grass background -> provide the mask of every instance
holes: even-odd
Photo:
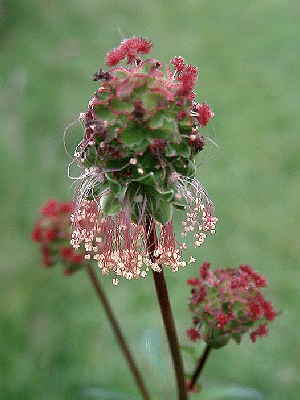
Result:
[[[299,240],[300,160],[299,121],[300,88],[299,79],[300,55],[299,5],[297,0],[208,1],[194,0],[161,1],[119,0],[1,0],[0,5],[1,30],[0,101],[1,178],[0,305],[0,399],[61,400],[76,398],[74,393],[78,388],[102,386],[127,389],[134,392],[133,381],[103,312],[83,271],[73,278],[63,278],[59,268],[49,271],[42,270],[37,247],[30,242],[29,235],[39,207],[51,196],[67,201],[73,195],[66,172],[68,160],[63,148],[62,136],[64,128],[86,110],[88,102],[97,86],[90,78],[104,63],[105,53],[127,36],[148,36],[156,46],[153,56],[166,62],[176,55],[183,55],[188,63],[199,66],[199,80],[196,99],[200,102],[206,100],[214,109],[220,156],[212,162],[203,163],[198,170],[198,177],[214,201],[219,219],[216,236],[208,238],[197,254],[199,262],[209,259],[215,267],[236,267],[241,263],[249,263],[268,278],[269,286],[267,293],[277,308],[286,312],[270,326],[269,338],[260,339],[254,346],[247,337],[239,347],[233,343],[211,355],[202,378],[204,388],[232,385],[248,387],[261,391],[267,399],[298,399],[300,389],[299,266]],[[116,289],[108,278],[101,280],[117,314],[122,316],[121,323],[137,360],[143,369],[147,385],[160,399],[174,399],[174,380],[151,276],[147,280],[123,282]],[[197,268],[191,266],[175,274],[165,271],[181,343],[188,344],[185,333],[190,321],[185,304],[189,291],[185,283],[187,277],[196,274]],[[153,367],[143,345],[148,335],[160,338],[161,371]],[[75,140],[80,140],[80,132],[74,132]]]

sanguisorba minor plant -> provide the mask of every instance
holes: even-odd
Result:
[[[108,53],[106,59],[107,71],[100,69],[92,78],[101,84],[89,102],[87,111],[78,117],[84,131],[83,137],[76,147],[69,168],[69,174],[76,182],[74,201],[67,206],[52,199],[41,210],[42,217],[36,223],[32,237],[40,243],[45,266],[51,266],[56,256],[63,260],[66,274],[70,274],[80,267],[85,267],[104,306],[107,302],[98,280],[92,268],[92,263],[98,266],[103,275],[113,274],[113,284],[118,285],[122,277],[128,280],[143,278],[152,270],[159,303],[175,370],[179,399],[184,400],[194,388],[199,372],[199,365],[190,381],[186,384],[178,340],[167,291],[163,269],[168,267],[174,272],[196,261],[189,253],[188,248],[193,245],[197,248],[202,245],[208,233],[214,234],[217,221],[214,205],[200,182],[195,178],[197,155],[213,142],[209,137],[207,127],[214,115],[213,111],[205,102],[196,103],[194,90],[198,75],[197,68],[187,64],[181,56],[171,59],[172,68],[154,58],[142,59],[153,50],[153,44],[146,38],[133,38],[124,40],[119,46]],[[244,266],[237,270],[218,270],[214,273],[202,267],[199,278],[192,278],[188,284],[194,286],[189,303],[194,325],[187,331],[191,340],[201,338],[207,342],[208,349],[200,361],[203,365],[211,348],[219,347],[227,343],[230,337],[239,342],[243,333],[253,328],[252,339],[265,333],[266,321],[274,320],[276,313],[262,297],[258,275],[249,267]],[[150,399],[116,321],[108,315],[143,397]],[[173,225],[173,213],[176,209],[182,213],[182,229],[181,240],[176,240]],[[67,222],[64,208],[68,208],[72,229],[66,233]],[[71,176],[70,170],[74,164],[79,168],[78,176]],[[71,240],[66,246],[65,239]]]

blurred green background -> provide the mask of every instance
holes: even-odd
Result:
[[[198,177],[214,201],[219,219],[216,235],[207,239],[196,255],[199,263],[207,259],[216,267],[236,266],[247,262],[268,278],[269,286],[266,293],[277,309],[286,311],[270,327],[269,337],[259,340],[253,345],[247,337],[239,347],[233,343],[211,355],[203,374],[202,382],[205,388],[233,385],[252,388],[264,394],[267,399],[298,399],[300,390],[299,259],[300,142],[299,138],[300,70],[300,10],[298,0],[185,0],[169,1],[113,0],[1,0],[0,5],[1,30],[0,103],[1,144],[0,163],[1,170],[0,311],[0,400],[72,400],[79,388],[104,386],[124,389],[136,393],[133,380],[100,305],[84,272],[70,278],[63,277],[60,268],[46,271],[41,268],[37,246],[29,240],[30,231],[39,208],[50,196],[69,201],[73,190],[66,171],[69,160],[63,148],[63,130],[84,111],[97,85],[90,78],[104,63],[105,54],[125,37],[148,36],[155,44],[154,57],[167,62],[175,55],[182,55],[188,63],[200,67],[196,101],[207,101],[215,111],[214,123],[221,155],[212,162],[204,162],[198,169]],[[114,288],[110,278],[100,278],[111,301],[142,370],[149,389],[161,399],[175,399],[174,378],[154,290],[153,280],[150,274],[145,280],[125,282]],[[181,343],[189,344],[185,334],[190,322],[186,302],[189,291],[185,279],[196,274],[198,266],[190,266],[175,274],[165,271]],[[155,354],[148,356],[146,343],[148,336],[160,339],[161,369],[154,368]],[[81,132],[74,130],[70,137],[70,146],[80,139]]]

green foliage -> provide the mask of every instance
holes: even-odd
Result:
[[[140,396],[135,396],[131,394],[127,394],[122,392],[123,391],[117,391],[109,389],[97,388],[92,388],[88,389],[84,389],[82,394],[80,394],[80,398],[82,397],[83,399],[88,400],[93,400],[91,399],[100,400],[140,400],[143,398]]]
[[[262,399],[264,398],[261,393],[252,389],[248,389],[236,387],[230,387],[226,388],[220,388],[207,390],[203,390],[201,393],[194,396],[195,400],[216,400],[214,399],[223,400],[228,399],[232,400],[241,399],[249,399],[247,398],[256,399]]]

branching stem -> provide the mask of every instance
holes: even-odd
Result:
[[[202,355],[198,361],[198,363],[193,375],[189,383],[189,389],[192,390],[201,373],[209,355],[212,349],[212,347],[208,345],[207,345]]]

